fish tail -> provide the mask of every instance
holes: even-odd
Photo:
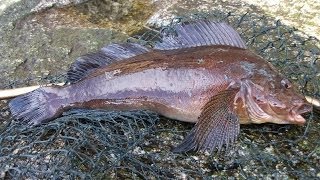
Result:
[[[53,87],[42,87],[35,90],[24,95],[19,96],[13,99],[9,102],[9,106],[11,113],[14,118],[30,125],[37,125],[41,123],[46,122],[51,119],[58,116],[59,107],[62,105],[57,100],[57,95],[52,91]]]

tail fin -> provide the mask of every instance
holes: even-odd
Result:
[[[55,106],[58,107],[54,104],[50,103],[49,99],[52,98],[52,93],[50,93],[46,92],[46,88],[51,88],[49,87],[43,87],[35,90],[24,95],[19,96],[15,98],[9,102],[9,107],[13,117],[16,119],[20,120],[24,123],[26,123],[32,125],[37,125],[41,123],[45,122],[57,116],[58,108],[53,107]]]

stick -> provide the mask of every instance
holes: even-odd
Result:
[[[26,87],[12,89],[0,90],[0,100],[12,98],[17,96],[25,94],[34,90],[41,87],[47,86],[51,86],[54,84],[48,84],[44,85],[38,85]],[[65,83],[58,83],[60,84],[55,84],[61,86]]]
[[[320,108],[320,101],[316,99],[309,96],[305,96],[306,100],[314,106],[318,108]]]

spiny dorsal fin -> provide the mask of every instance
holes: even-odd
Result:
[[[113,62],[118,61],[139,55],[145,53],[149,51],[148,48],[145,47],[141,45],[134,43],[126,43],[124,44],[112,44],[102,48],[101,50],[95,53],[92,53],[84,55],[78,58],[77,58],[75,62],[71,64],[70,68],[67,73],[67,78],[70,83],[74,83],[84,78],[94,69],[108,65],[112,63]]]
[[[195,126],[183,141],[180,145],[173,150],[175,152],[184,152],[192,150],[196,150],[200,151],[207,150],[211,152],[216,149],[219,151],[222,149],[223,145],[226,145],[226,149],[234,143],[239,133],[240,127],[239,119],[233,109],[233,105],[234,97],[238,91],[236,88],[231,90],[227,90],[218,94],[210,99],[207,103],[202,109],[202,112],[198,119],[198,121]]]
[[[203,46],[218,45],[227,45],[240,48],[246,49],[246,46],[244,42],[241,38],[239,34],[230,26],[225,23],[215,22],[206,20],[198,21],[180,24],[174,26],[174,30],[176,31],[176,34],[168,34],[162,33],[163,39],[162,37],[162,42],[160,42],[155,45],[155,49],[163,50],[167,50],[183,48]]]

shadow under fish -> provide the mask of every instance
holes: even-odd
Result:
[[[225,145],[227,147],[234,143],[239,133],[240,124],[256,123],[299,124],[304,124],[305,120],[300,114],[311,111],[312,107],[298,91],[296,86],[277,71],[271,64],[247,49],[245,44],[237,32],[227,24],[204,20],[180,24],[174,27],[176,34],[162,34],[162,41],[157,43],[154,48],[150,49],[135,43],[113,44],[104,47],[98,52],[85,55],[77,59],[71,66],[67,74],[70,84],[63,86],[42,87],[22,96],[17,97],[10,101],[9,105],[12,115],[23,122],[34,125],[49,121],[61,115],[63,111],[75,108],[82,108],[116,110],[123,110],[142,109],[154,111],[166,117],[182,121],[196,123],[194,128],[179,146],[174,149],[175,152],[183,152],[193,150],[206,150],[210,151],[219,150]]]

